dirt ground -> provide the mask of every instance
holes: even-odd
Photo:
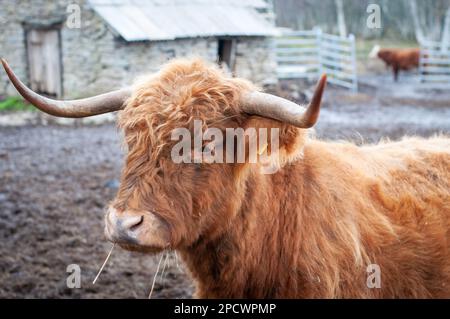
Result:
[[[113,124],[72,126],[45,125],[0,126],[0,298],[147,298],[160,256],[149,256],[116,249],[96,285],[91,284],[112,244],[105,241],[103,233],[103,216],[106,205],[116,192],[123,156],[120,133]],[[319,138],[352,140],[356,143],[374,143],[383,138],[398,139],[405,135],[429,136],[438,133],[450,134],[450,99],[445,91],[417,91],[413,85],[400,84],[403,95],[388,76],[379,78],[379,87],[373,85],[373,78],[362,82],[360,93],[353,95],[341,89],[329,88],[316,130]],[[180,260],[172,253],[168,258],[164,272],[157,277],[153,298],[191,298],[193,290],[193,285]],[[81,289],[66,288],[67,267],[71,264],[79,264],[81,271]],[[282,94],[300,96],[294,92],[300,89],[299,84],[286,82],[281,85]]]

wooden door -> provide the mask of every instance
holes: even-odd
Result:
[[[37,92],[55,96],[61,96],[61,61],[59,37],[59,30],[43,30],[37,29],[35,30],[28,30],[27,35],[28,63],[31,88]]]
[[[219,39],[218,42],[218,58],[219,64],[225,63],[231,72],[235,71],[234,70],[235,65],[236,47],[236,40],[234,39]]]

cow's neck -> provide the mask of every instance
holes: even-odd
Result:
[[[223,233],[213,240],[201,240],[195,245],[186,251],[182,251],[182,255],[198,284],[199,297],[221,297],[225,298],[246,297],[260,298],[271,297],[279,295],[274,284],[284,280],[290,280],[290,273],[299,269],[291,269],[292,261],[285,258],[293,253],[288,253],[285,249],[296,249],[296,247],[287,247],[284,236],[286,232],[299,233],[298,227],[301,215],[296,222],[292,222],[292,211],[297,211],[303,199],[299,197],[295,208],[290,206],[292,202],[287,198],[303,193],[298,182],[303,179],[303,168],[300,164],[282,170],[273,175],[248,174],[245,190],[241,193],[244,197],[233,221]],[[297,180],[295,186],[286,184],[290,180]]]

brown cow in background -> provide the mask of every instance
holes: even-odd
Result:
[[[382,49],[377,44],[372,50],[368,57],[374,58],[377,57],[384,61],[387,67],[392,67],[395,82],[398,81],[398,75],[400,70],[405,70],[405,71],[413,69],[419,67],[420,49],[418,48],[414,48],[400,49],[394,48],[386,49]]]

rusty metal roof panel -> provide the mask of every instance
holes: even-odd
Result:
[[[132,0],[91,0],[90,2],[94,10],[121,36],[127,41],[142,41],[171,40],[179,38],[187,38],[217,36],[269,36],[277,34],[275,27],[256,11],[255,6],[259,1],[253,0],[242,0],[239,6],[232,0],[227,2],[217,0],[207,3],[202,0],[194,0],[190,2],[178,0],[163,2],[156,0],[152,1]]]

